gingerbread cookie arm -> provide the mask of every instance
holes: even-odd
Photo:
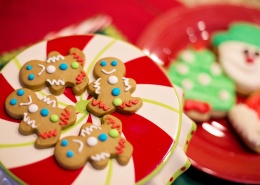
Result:
[[[87,89],[89,94],[95,97],[96,97],[98,92],[101,87],[99,86],[99,82],[100,78],[95,81],[88,84]]]
[[[61,125],[62,129],[66,129],[67,128],[76,122],[77,117],[76,110],[72,105],[68,105],[63,111],[60,116],[60,120],[59,124]]]
[[[130,91],[132,93],[135,91],[136,87],[136,81],[135,80],[131,78],[127,78],[123,77],[122,79],[125,87],[124,91],[125,89],[125,92]]]
[[[23,135],[30,135],[34,133],[35,128],[31,127],[33,126],[37,126],[35,124],[35,120],[30,120],[30,118],[26,115],[25,114],[23,121],[20,122],[19,127],[19,132]]]
[[[119,164],[124,165],[128,164],[129,161],[132,155],[133,151],[133,147],[130,142],[129,142],[122,138],[119,142],[117,148],[116,146],[117,151],[116,155],[117,154],[116,158]]]

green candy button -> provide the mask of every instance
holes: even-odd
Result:
[[[113,137],[111,138],[116,138],[119,134],[119,133],[117,129],[111,129],[108,134],[109,134],[109,136]]]
[[[113,105],[118,106],[119,106],[123,103],[121,99],[119,98],[115,98],[113,101]]]
[[[58,115],[54,114],[52,116],[51,114],[50,120],[53,122],[57,122],[59,119]]]
[[[80,64],[77,62],[72,62],[71,66],[73,69],[77,69],[78,68]]]

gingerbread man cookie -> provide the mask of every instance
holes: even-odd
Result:
[[[136,87],[136,83],[134,79],[128,78],[125,77],[126,70],[125,66],[123,62],[116,58],[109,57],[107,58],[102,58],[95,64],[93,72],[94,76],[97,80],[93,82],[88,85],[88,90],[91,95],[97,98],[92,100],[87,106],[88,111],[96,116],[101,117],[106,114],[109,114],[116,111],[126,114],[131,114],[137,111],[141,107],[143,103],[141,98],[137,97],[132,97],[131,95],[134,91]]]
[[[11,93],[7,98],[5,104],[5,109],[8,115],[16,119],[22,119],[22,120],[19,126],[19,132],[23,135],[29,135],[35,133],[38,137],[35,142],[35,148],[46,148],[54,146],[58,141],[62,130],[72,125],[76,122],[76,111],[75,106],[69,105],[64,109],[58,108],[58,103],[56,97],[52,95],[49,95],[41,99],[39,99],[33,91],[25,88],[21,88]]]
[[[81,50],[74,48],[70,48],[68,56],[62,56],[59,52],[55,51],[49,53],[47,61],[33,60],[29,61],[24,64],[20,71],[20,75],[19,76],[21,84],[25,87],[35,91],[43,89],[47,86],[53,95],[59,95],[63,93],[66,87],[72,87],[73,93],[76,95],[81,95],[86,90],[88,82],[88,78],[83,70],[84,60],[85,62],[85,57]]]
[[[133,149],[132,145],[124,138],[121,136],[122,128],[122,124],[120,120],[115,117],[110,115],[107,115],[102,118],[100,126],[94,125],[90,123],[84,124],[81,128],[79,136],[69,136],[64,138],[58,142],[55,148],[55,157],[57,162],[64,168],[72,170],[80,168],[85,165],[88,160],[94,168],[98,169],[102,169],[106,167],[110,158],[115,158],[120,165],[126,165],[129,161],[132,155]]]

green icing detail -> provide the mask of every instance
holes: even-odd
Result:
[[[90,101],[91,100],[81,100],[77,102],[75,108],[76,106],[76,111],[83,114],[87,114],[88,113],[86,109],[87,105]]]
[[[233,81],[223,73],[219,65],[215,62],[215,58],[214,54],[210,51],[206,49],[200,50],[187,49],[181,52],[178,57],[176,61],[171,65],[168,71],[168,75],[172,83],[182,87],[185,93],[185,99],[193,99],[200,100],[206,102],[210,104],[214,110],[223,111],[228,111],[234,105],[235,101],[235,86]],[[193,56],[193,61],[189,62],[184,59],[188,58],[192,58],[189,56]]]
[[[113,137],[111,138],[116,138],[119,134],[119,133],[117,129],[111,129],[108,134],[109,134],[109,136]]]
[[[72,62],[71,67],[74,69],[76,69],[81,65],[77,62]]]
[[[212,40],[212,42],[214,46],[218,46],[222,43],[226,41],[239,41],[254,45],[260,47],[260,27],[257,26],[249,23],[234,23],[236,24],[232,24],[227,31],[219,32],[213,35]]]
[[[52,116],[51,114],[50,120],[53,122],[57,122],[59,119],[58,115],[54,114]]]

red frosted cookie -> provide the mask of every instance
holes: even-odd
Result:
[[[245,102],[237,105],[230,111],[229,116],[230,121],[233,127],[243,141],[248,147],[256,152],[260,153],[260,92],[257,92],[248,97]]]

